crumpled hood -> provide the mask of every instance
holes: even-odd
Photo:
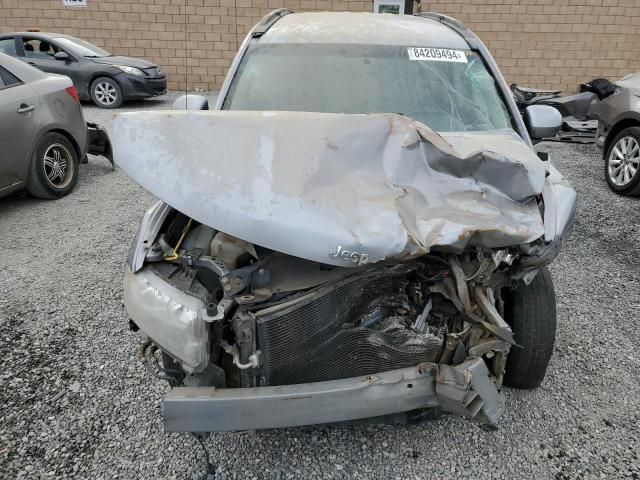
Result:
[[[115,119],[113,142],[115,162],[132,178],[163,201],[197,221],[247,241],[294,256],[342,266],[419,256],[433,249],[457,252],[471,245],[495,248],[529,243],[546,235],[536,197],[542,193],[548,166],[514,132],[454,133],[441,136],[420,123],[396,114],[355,115],[296,112],[172,111],[123,113]],[[551,177],[564,181],[560,174]]]

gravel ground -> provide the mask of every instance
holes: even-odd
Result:
[[[237,434],[214,434],[206,442],[221,478],[490,478],[640,478],[640,394],[637,313],[640,309],[638,199],[618,197],[604,184],[602,162],[595,146],[542,144],[579,191],[579,213],[573,235],[552,269],[557,291],[559,326],[555,351],[545,382],[535,391],[506,390],[508,409],[497,430],[491,433],[455,416],[416,426],[332,426]],[[144,211],[154,199],[120,171],[112,172],[106,161],[94,158],[81,168],[78,186],[73,194],[54,203],[16,196],[0,200],[0,236],[5,253],[0,265],[0,461],[1,478],[195,478],[203,472],[203,452],[189,435],[162,433],[161,400],[168,387],[150,376],[134,357],[141,338],[128,330],[122,299],[121,281],[126,253]],[[86,106],[86,118],[109,127],[113,113]],[[129,108],[168,108],[170,96],[134,104]]]

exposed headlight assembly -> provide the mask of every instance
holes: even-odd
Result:
[[[202,317],[204,303],[200,300],[184,293],[166,282],[149,270],[144,269],[135,274],[127,268],[124,280],[124,301],[127,312],[136,325],[157,345],[181,363],[184,369],[189,372],[201,372],[208,363],[208,328]]]

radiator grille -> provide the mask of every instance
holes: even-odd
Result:
[[[440,354],[443,338],[433,335],[419,335],[407,330],[383,331],[353,326],[353,322],[367,312],[372,301],[379,296],[398,292],[407,272],[386,268],[341,281],[329,287],[321,287],[295,304],[272,311],[256,312],[258,347],[262,352],[263,367],[261,384],[266,385],[282,385],[323,381],[371,374],[387,370],[411,366],[424,361],[436,361]]]

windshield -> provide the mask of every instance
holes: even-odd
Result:
[[[413,118],[438,131],[478,131],[511,128],[510,116],[498,92],[495,80],[487,70],[479,54],[468,50],[454,50],[395,46],[320,44],[265,44],[253,46],[245,56],[234,79],[223,108],[235,110],[274,110],[337,113],[399,113]]]
[[[80,39],[68,37],[56,37],[55,41],[75,55],[84,57],[93,58],[111,56],[109,52],[98,47],[90,43]]]

